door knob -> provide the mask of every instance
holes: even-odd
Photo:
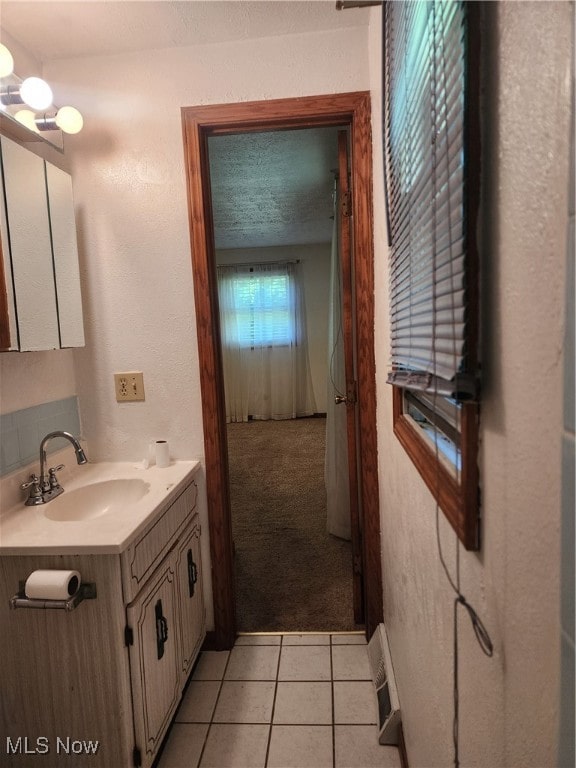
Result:
[[[342,404],[347,402],[347,400],[346,396],[342,396],[336,395],[334,398],[335,405],[336,404]]]

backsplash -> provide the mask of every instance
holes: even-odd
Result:
[[[80,423],[77,396],[46,403],[5,414],[0,415],[0,477],[39,459],[39,449],[42,438],[51,431],[62,430],[70,432],[77,438],[80,434]],[[49,443],[49,454],[68,445],[66,440],[56,439]]]

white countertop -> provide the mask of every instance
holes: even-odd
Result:
[[[118,554],[123,551],[157,514],[189,484],[201,464],[197,461],[173,461],[167,468],[151,467],[143,470],[134,462],[100,462],[77,467],[66,477],[63,471],[60,481],[65,490],[60,499],[68,492],[89,484],[118,479],[140,479],[148,485],[147,493],[138,501],[124,505],[121,512],[110,512],[95,518],[78,521],[59,521],[48,519],[44,513],[52,503],[57,503],[58,499],[38,506],[25,506],[24,502],[20,502],[6,510],[0,511],[0,555],[59,554]]]

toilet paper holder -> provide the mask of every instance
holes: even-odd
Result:
[[[76,593],[66,600],[31,599],[27,597],[25,593],[25,587],[26,581],[24,580],[19,582],[19,592],[10,598],[9,602],[12,609],[21,608],[50,609],[58,609],[68,611],[72,611],[83,601],[89,599],[95,599],[97,596],[96,584],[92,583],[82,583]]]

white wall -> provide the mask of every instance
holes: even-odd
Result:
[[[306,311],[306,321],[310,368],[315,402],[315,412],[326,413],[328,362],[329,353],[328,346],[328,323],[331,247],[330,243],[312,245],[220,250],[216,252],[217,263],[222,264],[246,263],[263,261],[300,260]]]
[[[43,403],[63,399],[77,393],[73,355],[73,350],[55,350],[46,352],[32,352],[28,353],[8,352],[0,354],[0,413],[4,414]]]
[[[574,15],[571,3],[489,3],[490,32],[486,35],[489,67],[484,114],[487,129],[483,160],[486,176],[483,255],[484,367],[480,457],[483,544],[479,554],[460,552],[461,589],[487,626],[495,646],[494,659],[487,659],[476,644],[468,619],[460,616],[460,760],[467,766],[526,768],[555,766],[558,701],[559,639],[559,540],[561,395],[565,246],[568,178],[566,164],[569,108],[570,38]],[[387,290],[378,290],[376,297],[376,331],[379,461],[385,618],[389,631],[411,766],[445,766],[452,763],[452,594],[440,566],[435,539],[435,503],[392,431],[391,391],[384,381],[389,358]],[[387,259],[379,113],[381,85],[380,10],[372,12],[369,49],[374,113],[376,286],[387,286]],[[441,541],[452,574],[455,568],[456,539],[451,530],[441,518]]]

